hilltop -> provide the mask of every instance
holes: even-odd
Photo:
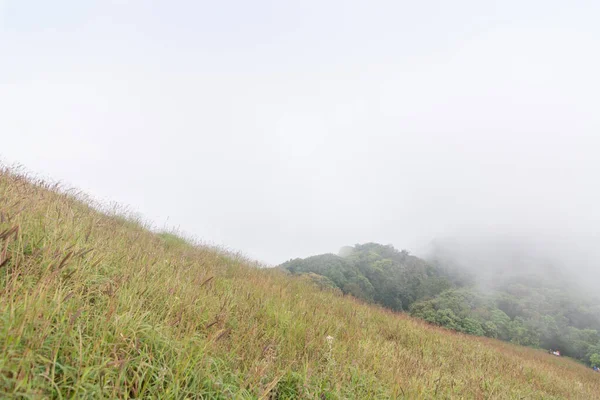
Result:
[[[0,396],[6,398],[269,398],[273,399],[412,398],[596,398],[600,392],[600,375],[571,360],[553,357],[541,351],[443,329],[384,307],[345,295],[328,281],[308,276],[292,276],[279,269],[264,269],[238,255],[192,243],[170,233],[155,233],[142,223],[118,214],[102,212],[84,196],[2,169],[0,177]],[[396,309],[404,309],[405,298],[394,298]],[[415,273],[421,273],[421,265],[414,264]]]

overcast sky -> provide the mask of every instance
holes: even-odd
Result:
[[[600,1],[586,1],[260,1],[60,1],[0,0],[0,158],[22,164],[32,171],[82,189],[97,198],[127,204],[158,226],[174,226],[209,243],[225,245],[271,265],[361,242],[377,241],[418,252],[435,238],[485,233],[560,238],[600,247]]]

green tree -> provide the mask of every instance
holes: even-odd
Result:
[[[485,332],[480,322],[472,318],[467,317],[460,320],[460,330],[465,333],[480,336],[484,336]]]

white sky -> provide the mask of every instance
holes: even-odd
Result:
[[[98,198],[128,204],[158,226],[174,226],[203,240],[231,248],[273,265],[291,258],[338,250],[340,246],[373,240],[417,251],[438,237],[492,233],[558,237],[599,248],[600,204],[600,1],[314,1],[290,2],[278,1],[58,1],[0,0],[0,155],[5,161],[21,163],[31,170],[80,188]]]

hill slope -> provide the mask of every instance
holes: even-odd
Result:
[[[600,392],[600,376],[578,364],[539,352],[489,339],[467,336],[439,329],[402,315],[346,297],[330,290],[321,290],[307,279],[289,277],[280,270],[259,270],[243,259],[212,249],[190,245],[173,235],[152,233],[139,223],[120,217],[101,214],[76,196],[62,194],[53,188],[4,171],[0,172],[0,396],[24,398],[129,398],[316,398],[425,398],[429,397],[504,398],[595,398]]]

